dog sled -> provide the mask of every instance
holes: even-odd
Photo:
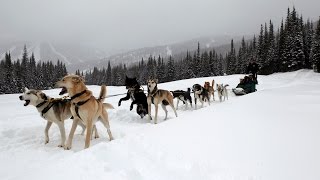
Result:
[[[235,94],[236,95],[238,96],[248,94],[256,91],[256,87],[257,81],[252,77],[254,76],[248,75],[250,76],[246,76],[242,79],[240,79],[240,83],[236,86],[238,87],[232,89],[232,90]]]

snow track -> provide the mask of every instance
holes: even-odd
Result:
[[[92,179],[103,180],[107,179],[118,180],[172,180],[180,179],[187,180],[203,179],[234,180],[299,180],[303,179],[316,180],[320,179],[319,169],[320,165],[320,121],[317,114],[320,102],[320,75],[307,70],[301,70],[296,72],[275,74],[268,76],[259,76],[258,92],[244,96],[236,97],[230,93],[229,100],[221,103],[215,100],[209,107],[205,102],[205,107],[197,110],[187,109],[180,103],[177,119],[169,107],[168,121],[163,121],[164,113],[160,107],[159,112],[159,124],[155,125],[149,122],[147,118],[141,119],[134,111],[129,111],[130,101],[123,101],[122,106],[117,108],[117,102],[122,96],[109,97],[105,101],[114,105],[115,109],[108,110],[111,128],[115,141],[108,141],[106,129],[98,122],[98,128],[101,138],[93,140],[89,149],[83,150],[85,137],[80,135],[81,129],[77,128],[72,150],[66,151],[57,147],[60,140],[59,130],[54,124],[49,131],[50,142],[44,146],[44,132],[45,122],[39,115],[34,107],[24,107],[16,95],[0,95],[0,106],[2,114],[0,121],[0,180],[33,179]],[[206,81],[220,83],[229,84],[231,88],[236,86],[242,74],[229,76],[191,79],[159,84],[159,88],[171,90],[186,89],[196,83],[202,84]],[[124,87],[108,87],[108,95],[117,94],[126,92]],[[49,96],[58,97],[58,89],[46,91]],[[100,86],[88,86],[97,95],[99,94]],[[68,134],[71,126],[71,120],[67,120],[66,129]]]

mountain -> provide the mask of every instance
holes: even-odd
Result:
[[[146,59],[150,56],[156,56],[167,57],[171,55],[175,57],[180,57],[180,55],[184,54],[188,51],[191,52],[197,49],[198,42],[200,43],[201,49],[207,49],[216,48],[217,52],[223,54],[229,51],[230,45],[229,45],[232,38],[233,38],[235,42],[240,41],[242,37],[238,36],[233,37],[228,35],[222,36],[211,36],[198,38],[178,43],[166,45],[151,47],[147,47],[134,50],[114,55],[95,61],[85,62],[82,67],[86,67],[93,68],[94,66],[99,67],[107,67],[109,60],[112,65],[117,65],[121,63],[128,65],[139,62],[142,58]],[[237,47],[237,43],[236,44]]]
[[[6,52],[10,52],[12,59],[15,60],[19,58],[21,59],[24,46],[25,44],[27,48],[28,54],[34,53],[35,58],[38,62],[39,60],[46,61],[50,60],[56,62],[58,59],[67,65],[68,70],[72,70],[76,68],[74,67],[80,68],[79,65],[81,66],[84,62],[89,62],[93,60],[101,59],[109,55],[105,52],[97,49],[82,45],[69,43],[56,43],[44,41],[42,42],[18,41],[11,42],[7,41],[0,41],[0,59],[2,60],[4,57]]]
[[[28,54],[34,53],[36,60],[48,61],[49,60],[56,62],[58,59],[67,65],[68,72],[74,72],[78,69],[83,70],[93,69],[93,67],[107,67],[108,62],[110,61],[112,65],[124,64],[128,65],[139,62],[142,58],[146,59],[150,56],[161,56],[165,58],[171,55],[176,58],[184,55],[187,51],[191,52],[197,49],[198,42],[200,43],[201,49],[208,49],[215,48],[218,53],[224,54],[229,51],[231,38],[233,38],[235,42],[235,46],[237,47],[237,43],[242,37],[238,36],[234,37],[227,35],[221,36],[212,36],[197,38],[182,42],[159,46],[141,48],[113,55],[101,50],[83,45],[71,43],[57,43],[45,41],[40,42],[20,41],[16,41],[12,42],[8,41],[0,41],[0,60],[4,59],[5,53],[10,52],[13,60],[15,60],[22,57],[23,47],[27,45]]]

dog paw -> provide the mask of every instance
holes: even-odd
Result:
[[[45,140],[45,144],[48,144],[49,142],[49,140]]]
[[[60,148],[64,147],[64,145],[59,144],[58,147]]]
[[[71,150],[71,145],[66,145],[65,147],[64,145],[64,150]]]
[[[119,101],[118,104],[118,106],[121,106],[121,101]]]
[[[99,138],[99,135],[95,135],[94,137],[95,139]]]
[[[130,112],[133,108],[133,106],[130,106]]]

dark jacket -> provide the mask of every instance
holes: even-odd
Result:
[[[257,73],[259,69],[259,65],[257,63],[253,62],[254,63],[249,63],[249,65],[248,65],[246,73],[249,74],[249,73],[256,74]]]

